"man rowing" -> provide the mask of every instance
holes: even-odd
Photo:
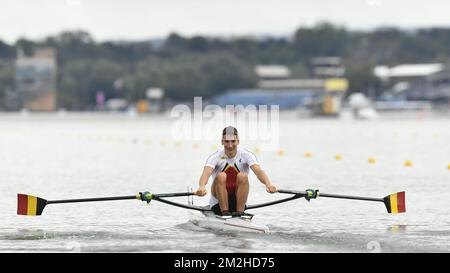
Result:
[[[210,208],[216,214],[226,218],[234,216],[240,217],[245,215],[246,204],[249,191],[249,183],[248,174],[250,169],[254,172],[260,182],[265,185],[267,192],[272,193],[277,192],[277,188],[273,185],[265,172],[260,166],[255,155],[249,151],[245,149],[238,148],[239,142],[239,136],[236,128],[230,126],[223,129],[222,136],[222,144],[224,148],[217,151],[208,157],[201,176],[199,180],[199,187],[195,193],[197,196],[203,196],[207,194],[206,186],[211,175],[213,182],[211,189]]]

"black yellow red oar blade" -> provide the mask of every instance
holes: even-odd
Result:
[[[388,213],[394,213],[392,214],[402,213],[406,212],[406,205],[405,192],[403,191],[404,192],[399,192],[391,194],[387,196],[383,199],[387,209]]]
[[[18,194],[17,210],[17,214],[19,215],[36,216],[41,215],[44,208],[47,204],[47,200],[37,197],[30,195],[22,194]]]

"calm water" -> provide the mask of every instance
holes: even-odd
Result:
[[[185,191],[188,186],[195,188],[205,160],[218,143],[208,142],[176,142],[170,139],[171,122],[163,117],[133,117],[114,115],[71,114],[67,115],[37,115],[1,114],[0,120],[0,252],[106,251],[131,252],[407,252],[450,252],[450,170],[446,169],[450,161],[450,117],[437,117],[418,115],[388,119],[384,117],[374,121],[357,121],[349,119],[297,119],[292,116],[282,117],[280,125],[280,151],[262,151],[258,153],[259,160],[275,185],[280,188],[302,190],[313,187],[329,193],[382,197],[392,192],[405,190],[407,197],[407,214],[389,215],[381,203],[320,198],[309,203],[302,199],[253,211],[256,215],[255,220],[268,225],[272,233],[261,235],[207,230],[196,225],[197,213],[155,202],[148,205],[135,200],[74,204],[48,205],[41,217],[16,216],[16,193],[26,193],[36,195],[50,200],[135,194],[140,191],[165,192]],[[249,204],[286,197],[280,194],[269,195],[252,174]],[[256,151],[258,144],[244,142],[240,145]],[[209,198],[195,198],[195,204],[206,205]],[[412,160],[413,167],[403,167],[406,160]],[[376,160],[375,164],[367,163],[370,156]],[[178,201],[185,203],[187,198],[181,197]],[[343,160],[334,160],[338,153]],[[304,156],[308,152],[312,157]]]

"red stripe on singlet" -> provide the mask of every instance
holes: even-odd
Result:
[[[235,167],[233,166],[228,165],[225,169],[224,171],[227,175],[226,187],[227,189],[228,194],[235,194],[237,178],[237,174],[239,173]]]

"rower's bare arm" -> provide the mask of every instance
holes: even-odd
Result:
[[[270,193],[273,193],[277,191],[276,187],[271,183],[269,178],[265,172],[260,166],[259,164],[255,164],[250,167],[257,177],[259,181],[265,185],[266,187],[266,191]]]
[[[195,194],[199,196],[203,196],[206,195],[207,191],[206,190],[206,185],[208,182],[209,178],[211,175],[214,169],[208,166],[205,166],[203,170],[202,174],[199,180],[199,187],[195,193]]]

